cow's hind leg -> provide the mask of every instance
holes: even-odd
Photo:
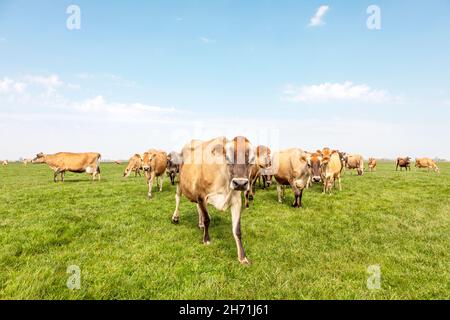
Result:
[[[176,189],[176,193],[175,198],[176,202],[175,203],[176,205],[175,210],[172,217],[172,221],[174,224],[178,224],[180,215],[179,210],[182,193],[181,192],[179,185],[178,185]]]
[[[278,202],[281,203],[282,203],[282,186],[279,184],[277,184],[277,190]]]
[[[197,204],[198,218],[198,226],[201,230],[202,229],[204,228],[204,224],[203,213],[199,204]]]
[[[206,205],[206,201],[203,199],[199,199],[198,202],[198,206],[200,209],[202,213],[203,222],[204,226],[203,231],[204,229],[203,242],[204,244],[209,245],[210,243],[209,229],[210,219],[207,209]]]

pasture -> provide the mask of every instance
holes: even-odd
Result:
[[[182,198],[180,225],[173,225],[170,220],[174,207],[174,189],[166,176],[163,193],[155,192],[152,201],[147,200],[144,178],[121,178],[125,165],[101,164],[102,180],[93,182],[84,174],[67,174],[65,183],[54,183],[52,171],[45,165],[11,164],[0,169],[0,299],[427,299],[450,298],[450,163],[439,163],[441,175],[424,171],[396,172],[394,162],[380,162],[376,173],[367,173],[362,177],[346,172],[342,180],[343,192],[334,190],[331,196],[322,194],[321,186],[317,185],[304,193],[303,209],[292,209],[293,193],[287,189],[285,204],[278,204],[275,184],[268,190],[257,189],[254,204],[242,214],[243,243],[252,265],[243,267],[237,261],[235,243],[232,236],[230,214],[210,209],[212,219],[210,228],[211,246],[201,244],[202,234],[197,227],[197,213],[195,205]],[[381,289],[369,290],[366,285],[369,265],[379,265],[381,269]],[[81,268],[81,289],[69,290],[65,284],[69,276],[66,271],[71,264]]]

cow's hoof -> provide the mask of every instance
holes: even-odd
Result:
[[[205,226],[202,224],[198,224],[198,228],[200,229],[204,229]]]
[[[202,242],[205,243],[203,244],[209,246],[211,243],[209,240],[207,241]]]
[[[178,224],[179,222],[179,217],[174,217],[171,219],[173,224]]]
[[[247,257],[246,257],[242,259],[239,259],[239,262],[243,265],[250,265],[251,263]]]

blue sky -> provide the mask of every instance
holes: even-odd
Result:
[[[124,158],[152,147],[176,149],[192,138],[207,138],[217,134],[246,134],[254,140],[281,148],[294,146],[313,150],[326,146],[362,153],[366,156],[393,157],[398,155],[450,157],[448,145],[450,110],[450,1],[423,1],[179,1],[14,1],[0,0],[0,133],[14,138],[0,141],[0,158],[29,157],[38,152],[54,152],[64,150],[96,150],[111,158]],[[369,30],[366,25],[367,7],[372,4],[379,6],[381,13],[381,30]],[[68,30],[66,9],[73,3],[81,8],[81,30]],[[321,6],[328,7],[319,25],[311,26],[310,22]]]

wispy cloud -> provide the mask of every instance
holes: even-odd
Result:
[[[16,81],[6,77],[2,79],[0,79],[0,94],[13,94],[17,93],[22,94],[25,90],[26,85],[25,83]]]
[[[112,73],[93,73],[83,72],[75,75],[76,78],[83,80],[104,80],[109,81],[115,85],[117,86],[128,87],[133,87],[137,84],[133,81],[127,80],[120,76]]]
[[[211,44],[216,43],[216,40],[215,39],[211,39],[206,37],[200,37],[200,39],[203,43],[207,44]]]
[[[371,88],[370,86],[363,84],[355,84],[351,81],[347,81],[342,83],[325,83],[314,85],[304,85],[302,86],[288,85],[283,92],[282,100],[299,103],[323,103],[337,101],[356,101],[374,103],[378,103],[390,101],[398,101],[399,97],[392,97],[387,91]]]
[[[309,26],[311,27],[315,27],[320,26],[325,24],[325,22],[323,20],[326,14],[329,10],[330,9],[329,6],[325,5],[321,5],[317,10],[315,14],[310,20]]]

